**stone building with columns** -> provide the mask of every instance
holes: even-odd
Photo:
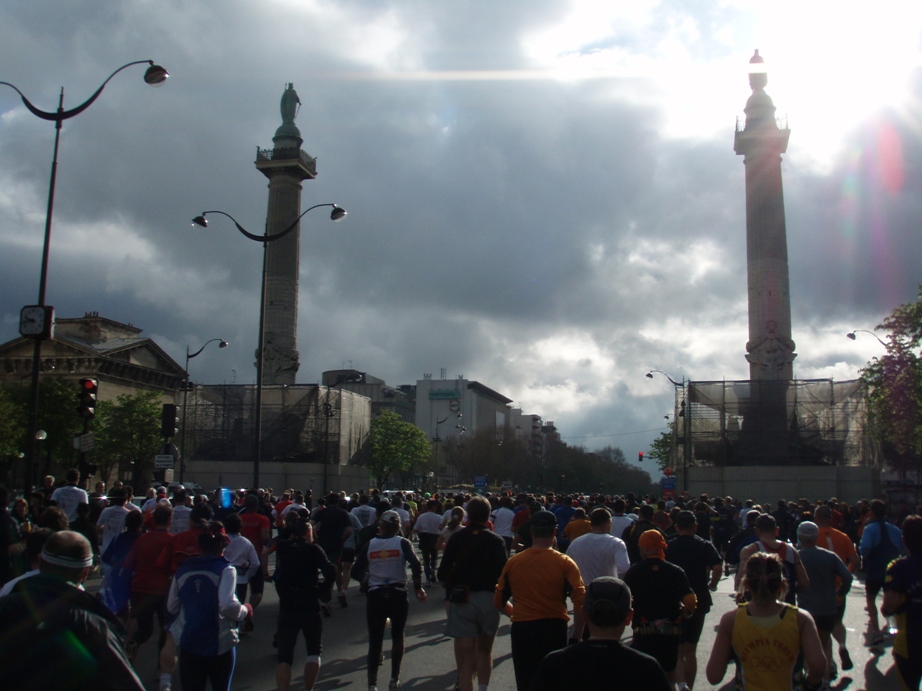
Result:
[[[54,338],[43,341],[41,363],[42,377],[73,380],[75,385],[83,377],[93,377],[99,380],[99,400],[114,401],[119,396],[143,390],[160,392],[164,402],[174,403],[175,393],[181,389],[185,374],[183,368],[151,339],[141,336],[143,329],[100,316],[98,312],[88,312],[82,317],[56,319]],[[20,337],[0,345],[0,384],[7,386],[28,385],[32,369],[33,343],[31,339]]]

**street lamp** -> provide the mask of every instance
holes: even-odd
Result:
[[[189,360],[194,358],[201,354],[207,345],[213,342],[219,342],[219,348],[226,348],[230,343],[220,338],[214,338],[205,342],[203,346],[194,353],[190,353],[190,349],[188,345],[186,355],[184,371],[185,375],[184,380],[184,384],[182,412],[182,441],[179,482],[182,484],[184,480],[184,476],[186,456],[185,452],[186,436],[187,396],[190,384],[189,377]]]
[[[856,329],[846,334],[846,337],[853,341],[856,340],[856,333],[860,332],[867,333],[873,336],[885,347],[888,345],[879,337],[871,331],[863,329]]]
[[[143,79],[148,85],[157,86],[163,84],[169,76],[167,70],[150,60],[129,62],[115,70],[89,98],[77,107],[67,110],[63,109],[64,89],[60,91],[57,111],[44,111],[34,106],[18,87],[8,82],[0,81],[0,85],[5,85],[15,90],[28,110],[39,118],[54,122],[56,128],[47,205],[38,304],[32,307],[32,319],[21,321],[21,334],[28,326],[27,321],[33,324],[36,319],[42,321],[42,328],[27,333],[34,338],[28,431],[30,442],[30,455],[29,462],[34,473],[37,443],[39,399],[38,395],[42,339],[53,337],[54,309],[45,303],[50,244],[60,135],[63,121],[72,118],[86,110],[99,96],[112,78],[127,67],[140,64],[149,64]],[[29,485],[27,469],[25,485]]]
[[[675,380],[662,370],[656,369],[646,372],[647,379],[653,379],[654,373],[659,373],[666,377],[673,385],[676,388],[682,388],[682,398],[679,411],[673,417],[683,419],[683,491],[686,491],[688,487],[688,481],[687,477],[691,451],[691,446],[689,436],[689,417],[686,413],[685,386],[686,382],[683,375],[681,383]],[[673,428],[673,460],[676,460],[677,437],[678,431],[676,421],[674,419]]]
[[[332,207],[330,218],[334,221],[342,220],[347,214],[345,210],[333,203],[325,203],[312,206],[300,214],[288,227],[277,233],[269,235],[267,223],[264,235],[257,235],[249,232],[240,225],[233,216],[220,210],[206,211],[192,220],[193,224],[208,228],[206,215],[211,214],[223,215],[232,221],[240,233],[249,239],[263,244],[263,255],[257,359],[257,376],[256,389],[254,478],[253,487],[258,489],[259,483],[261,444],[262,398],[264,343],[265,301],[267,270],[267,243],[283,239],[298,227],[301,218],[314,209],[324,207]]]
[[[439,434],[439,426],[445,422],[454,415],[459,420],[463,419],[463,413],[450,414],[440,420],[436,419],[436,428],[434,440],[436,447],[435,469],[436,485],[438,482],[439,463],[440,449],[440,444],[442,440]],[[459,423],[455,428],[462,428]],[[466,431],[466,427],[465,429],[462,431]]]

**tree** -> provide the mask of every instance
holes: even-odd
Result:
[[[428,461],[431,451],[430,443],[425,433],[418,427],[401,419],[398,415],[390,411],[382,411],[380,415],[371,421],[370,440],[370,450],[368,464],[369,471],[375,479],[376,486],[380,488],[394,475]]]
[[[24,451],[23,445],[26,432],[26,421],[24,408],[17,405],[10,393],[4,388],[0,388],[0,457],[15,456]]]
[[[674,423],[669,421],[668,426],[669,430],[662,433],[659,437],[655,438],[651,444],[648,455],[656,461],[657,465],[661,471],[668,467],[673,463]]]
[[[161,401],[160,394],[150,391],[141,391],[134,394],[118,396],[116,403],[101,401],[97,408],[96,448],[92,453],[92,461],[98,464],[102,479],[108,482],[112,470],[117,468],[121,461],[129,461],[133,467],[133,482],[140,487],[150,476],[148,471],[163,441],[160,435]]]
[[[903,466],[918,461],[922,452],[922,363],[918,351],[922,337],[922,285],[920,285],[917,301],[898,306],[876,329],[887,331],[886,354],[873,359],[863,371],[861,378],[865,390],[868,409],[869,430],[872,436],[882,443],[889,460],[897,466]]]

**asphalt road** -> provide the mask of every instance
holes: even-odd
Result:
[[[401,676],[405,688],[414,691],[444,691],[453,689],[456,679],[452,641],[443,635],[445,614],[442,588],[434,587],[428,591],[429,599],[424,605],[411,597],[410,612],[406,632],[406,649]],[[315,688],[319,691],[367,688],[366,673],[367,636],[365,622],[365,601],[354,582],[349,591],[349,607],[343,610],[335,603],[332,617],[324,620],[322,667]],[[848,647],[855,667],[847,672],[841,671],[831,688],[852,691],[887,691],[898,688],[892,667],[891,642],[876,650],[867,647],[864,633],[867,623],[864,585],[857,579],[848,597],[845,621],[848,632]],[[277,614],[277,600],[274,587],[268,583],[265,597],[255,616],[255,631],[240,642],[232,689],[267,691],[275,689],[276,650],[271,645]],[[710,686],[703,675],[720,615],[734,606],[732,598],[732,579],[722,579],[698,649],[699,676],[694,689],[734,689],[732,664],[721,686]],[[509,621],[504,615],[494,648],[494,669],[490,687],[494,691],[515,690],[514,675],[510,654]],[[141,649],[136,668],[149,690],[157,691],[155,645],[152,640]],[[306,654],[300,638],[293,667],[293,690],[303,689],[302,672]],[[379,688],[386,689],[390,673],[390,641],[385,639],[386,661],[379,671]],[[181,689],[178,672],[174,677],[174,689]],[[578,688],[578,670],[574,670],[574,688]]]

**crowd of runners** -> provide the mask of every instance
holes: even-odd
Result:
[[[219,490],[202,495],[158,486],[136,501],[129,486],[81,488],[76,470],[61,484],[50,477],[28,497],[10,502],[8,492],[0,486],[0,663],[9,688],[62,689],[145,689],[132,664],[143,645],[158,648],[157,689],[170,691],[179,678],[184,691],[231,689],[238,642],[246,636],[268,636],[277,650],[276,681],[279,691],[290,688],[299,638],[304,638],[303,681],[311,690],[320,672],[324,618],[363,600],[367,614],[367,688],[377,691],[387,635],[390,639],[389,677],[379,688],[399,689],[410,597],[445,601],[445,635],[453,639],[458,691],[488,691],[493,665],[493,644],[503,616],[509,617],[512,660],[517,691],[571,688],[608,688],[692,689],[698,677],[697,646],[720,579],[733,577],[739,607],[710,622],[718,631],[705,671],[708,682],[720,685],[732,665],[741,689],[821,689],[853,665],[849,649],[856,645],[880,645],[891,635],[898,679],[905,689],[919,689],[922,668],[922,508],[893,515],[880,499],[851,506],[835,499],[764,504],[705,495],[666,501],[636,496],[427,493],[342,492],[315,499],[309,491]],[[845,596],[861,570],[868,615],[866,640],[848,640],[843,622]],[[268,620],[258,613],[267,582],[278,591],[278,616]],[[94,573],[102,579],[92,596],[82,585]]]

